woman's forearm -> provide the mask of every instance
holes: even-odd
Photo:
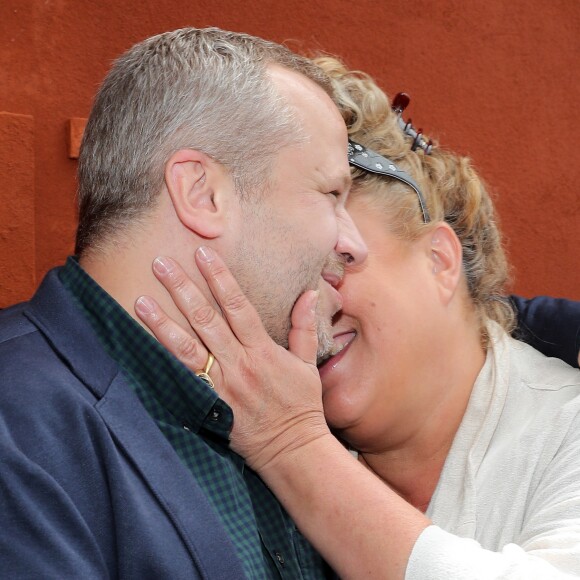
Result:
[[[281,455],[258,472],[276,495],[304,534],[342,578],[377,578],[399,580],[404,578],[408,560],[417,538],[430,522],[424,515],[401,498],[356,460],[332,435],[329,433]]]

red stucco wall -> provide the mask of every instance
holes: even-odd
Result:
[[[115,57],[138,40],[155,33],[188,25],[214,25],[264,36],[302,50],[323,49],[343,56],[350,65],[373,74],[390,93],[406,90],[413,96],[409,113],[416,125],[437,136],[444,145],[470,155],[498,195],[498,205],[515,271],[515,291],[527,295],[543,293],[580,299],[580,259],[578,253],[580,218],[578,131],[580,92],[578,70],[580,51],[580,3],[573,0],[472,0],[365,0],[271,1],[261,0],[163,1],[0,0],[0,111],[7,113],[0,118],[0,306],[28,296],[43,274],[72,251],[75,225],[74,197],[76,160],[68,158],[66,133],[69,118],[87,116],[94,91]]]
[[[35,236],[34,207],[34,177],[35,173],[34,152],[34,121],[31,115],[20,115],[0,112],[0,293],[0,306],[17,301],[31,294],[35,286]]]

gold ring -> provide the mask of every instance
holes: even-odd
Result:
[[[203,381],[207,383],[210,388],[214,389],[214,384],[209,374],[212,366],[215,360],[215,358],[211,352],[210,352],[205,366],[203,370],[195,372],[196,376],[203,380]]]

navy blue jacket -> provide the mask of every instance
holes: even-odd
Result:
[[[515,337],[526,342],[547,356],[561,359],[574,367],[578,367],[578,356],[580,348],[580,302],[542,296],[530,299],[513,296],[510,298],[517,310],[518,328],[515,333]]]
[[[60,282],[55,271],[50,272],[31,301],[0,312],[0,578],[87,579],[108,578],[143,579],[243,578],[243,570],[233,545],[201,489],[142,406],[114,361],[106,354],[94,332]]]

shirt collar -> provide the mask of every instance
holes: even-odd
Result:
[[[69,257],[59,276],[65,287],[70,291],[85,314],[109,355],[141,386],[146,389],[179,421],[190,430],[196,432],[203,428],[215,431],[217,426],[215,422],[216,405],[222,418],[219,435],[227,435],[233,423],[233,413],[230,407],[219,398],[218,394],[173,356],[85,272],[74,257]],[[227,433],[222,433],[225,422]]]

